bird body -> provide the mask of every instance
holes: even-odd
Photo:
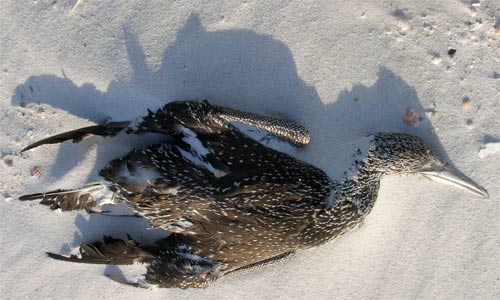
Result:
[[[143,282],[127,282],[137,286],[156,285],[163,287],[206,287],[209,282],[226,275],[256,268],[284,260],[296,251],[321,245],[358,226],[371,210],[377,197],[381,177],[386,173],[415,172],[431,164],[442,163],[431,148],[415,137],[405,134],[375,134],[361,139],[350,157],[352,162],[344,171],[342,181],[331,180],[322,170],[269,147],[249,137],[234,125],[238,123],[255,127],[298,147],[305,146],[309,141],[309,133],[305,128],[293,122],[214,106],[205,101],[179,101],[170,103],[136,122],[116,122],[84,128],[37,142],[34,146],[71,139],[78,141],[89,135],[112,136],[123,130],[133,134],[153,132],[169,135],[169,141],[139,149],[135,149],[123,157],[112,161],[100,171],[104,183],[81,189],[23,196],[21,200],[43,199],[41,203],[65,210],[91,208],[111,198],[102,191],[110,191],[114,202],[124,202],[139,216],[151,220],[151,227],[167,230],[173,234],[153,245],[143,245],[132,239],[126,241],[110,238],[81,246],[81,257],[50,254],[52,258],[77,262],[118,264],[147,263],[148,267]]]

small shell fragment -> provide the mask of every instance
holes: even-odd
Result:
[[[464,111],[466,111],[470,109],[471,105],[472,105],[471,100],[468,96],[464,97],[462,101],[461,108]]]
[[[4,196],[5,203],[6,202],[10,202],[14,199],[13,198],[9,193],[5,192],[3,196]]]
[[[415,126],[415,127],[419,125],[419,123],[421,120],[421,118],[418,112],[417,112],[411,108],[407,108],[403,117],[403,121],[406,125]]]
[[[471,2],[471,6],[474,7],[480,7],[481,5],[480,0],[472,0]]]
[[[442,59],[440,59],[442,58],[438,56],[434,56],[431,60],[431,63],[435,65],[439,65],[440,64]]]
[[[429,118],[435,118],[437,115],[437,113],[435,109],[428,109],[425,111],[425,115]]]
[[[405,32],[409,30],[410,28],[410,24],[407,18],[402,17],[397,19],[396,24],[399,28],[401,31]]]
[[[42,174],[42,168],[39,166],[35,166],[31,168],[31,176],[36,178],[40,178]]]

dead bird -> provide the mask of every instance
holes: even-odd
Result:
[[[133,150],[123,157],[109,162],[100,172],[103,182],[72,190],[64,190],[21,196],[20,201],[41,199],[42,204],[61,210],[89,209],[111,201],[126,203],[137,215],[150,220],[152,228],[159,228],[172,232],[168,237],[151,245],[144,245],[131,238],[123,240],[106,237],[102,241],[81,245],[79,255],[65,256],[49,253],[55,259],[73,262],[105,264],[147,264],[147,271],[141,279],[124,283],[144,287],[204,288],[212,281],[224,276],[270,265],[285,260],[299,250],[319,246],[360,225],[371,210],[376,200],[381,178],[387,174],[414,174],[451,184],[483,197],[488,197],[487,191],[460,173],[454,172],[436,152],[418,137],[401,133],[376,133],[363,139],[352,155],[353,161],[340,181],[331,180],[322,170],[269,147],[251,138],[237,128],[236,124],[245,124],[266,132],[297,147],[307,146],[311,138],[308,130],[294,122],[216,106],[205,100],[171,102],[135,122],[114,122],[87,127],[50,137],[28,146],[23,151],[45,144],[58,143],[68,140],[75,142],[92,135],[111,137],[122,131],[131,134],[158,133],[170,136],[170,141]]]

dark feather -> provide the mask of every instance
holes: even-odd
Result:
[[[88,244],[84,244],[80,246],[81,257],[74,255],[68,256],[70,257],[52,253],[47,253],[49,257],[59,260],[80,263],[105,264],[122,265],[127,265],[137,263],[150,263],[154,257],[151,247],[146,247],[132,239],[126,241],[119,239],[115,239],[108,236],[104,236],[104,242],[98,241]]]
[[[18,198],[21,201],[43,200],[39,204],[47,205],[53,210],[60,209],[64,211],[93,208],[97,205],[96,199],[90,193],[104,187],[99,183],[84,188],[71,190],[57,190],[50,192],[25,195]]]
[[[295,252],[288,252],[281,254],[271,258],[239,268],[228,272],[224,274],[224,277],[229,277],[253,271],[262,269],[268,267],[287,261],[294,256]]]
[[[74,130],[55,135],[38,141],[22,149],[21,152],[23,152],[45,144],[50,144],[61,143],[68,140],[72,140],[74,143],[78,143],[85,138],[89,136],[95,136],[110,137],[114,136],[119,132],[129,125],[130,121],[125,121],[123,122],[111,122],[101,125],[95,125]]]
[[[223,107],[217,107],[217,116],[227,122],[232,122],[244,124],[252,126],[256,128],[264,130],[268,132],[279,139],[287,142],[293,146],[298,147],[305,147],[310,141],[310,133],[305,127],[293,121],[260,115],[260,114],[245,112]]]

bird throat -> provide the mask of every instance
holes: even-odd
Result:
[[[343,162],[343,170],[342,175],[337,175],[334,179],[334,185],[327,206],[331,208],[333,214],[354,213],[354,218],[364,218],[371,210],[376,200],[382,174],[374,170],[373,161],[370,157],[370,152],[375,144],[374,140],[374,136],[368,136],[342,145],[350,156]],[[330,198],[334,198],[333,202]]]

